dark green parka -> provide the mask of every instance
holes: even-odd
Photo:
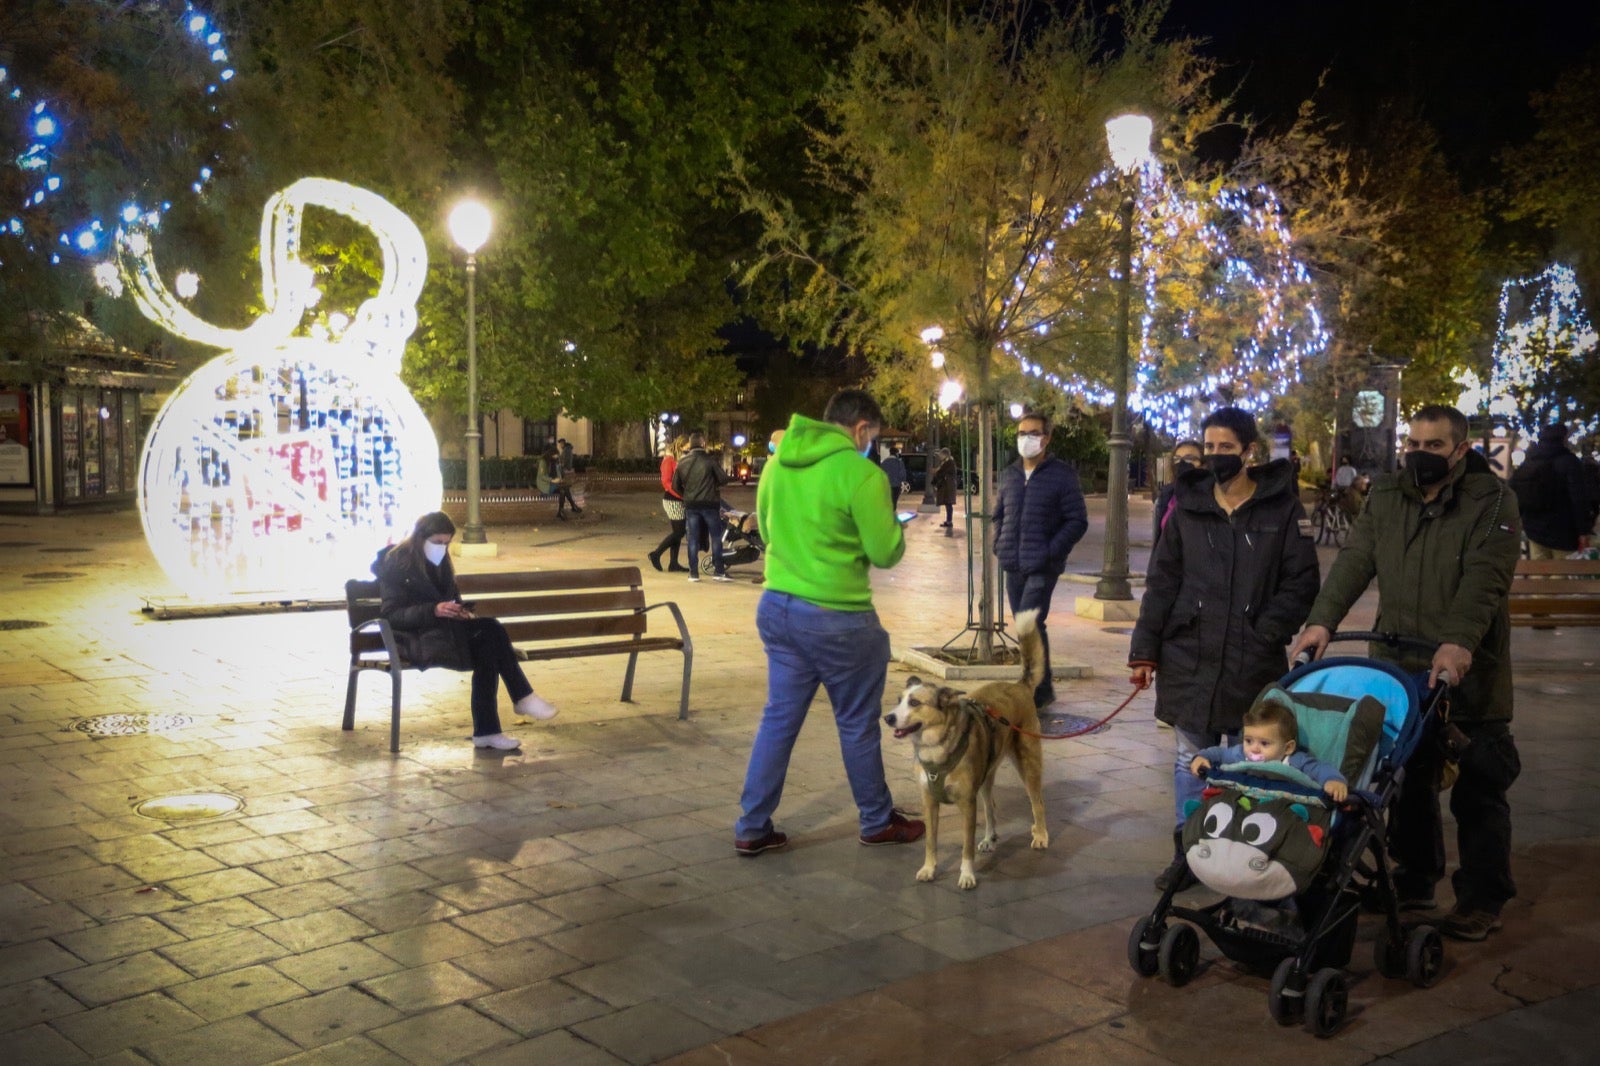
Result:
[[[1140,613],[1130,645],[1130,663],[1148,662],[1156,664],[1156,717],[1183,730],[1214,734],[1238,732],[1244,714],[1264,685],[1281,677],[1288,668],[1286,645],[1300,627],[1318,590],[1319,566],[1309,522],[1296,492],[1290,461],[1280,460],[1247,471],[1257,484],[1256,493],[1229,516],[1214,500],[1212,473],[1202,467],[1179,475],[1176,505],[1151,556]]]
[[[1507,596],[1520,549],[1520,522],[1515,496],[1477,451],[1471,451],[1454,467],[1436,499],[1426,504],[1409,471],[1378,478],[1312,609],[1307,623],[1335,629],[1375,577],[1380,601],[1375,629],[1460,645],[1472,652],[1473,663],[1452,701],[1451,717],[1470,721],[1509,720],[1513,715]],[[1374,644],[1371,655],[1396,662],[1407,671],[1427,671],[1432,657],[1418,652],[1398,653]]]

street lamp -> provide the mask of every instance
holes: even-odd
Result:
[[[481,433],[478,423],[478,385],[476,361],[475,302],[476,253],[487,241],[491,226],[491,217],[488,208],[478,201],[467,199],[457,204],[449,215],[448,224],[453,240],[466,254],[467,298],[468,398],[467,428],[465,433],[467,513],[462,539],[463,544],[485,544],[487,537],[481,520],[480,499],[480,471]]]
[[[924,456],[924,496],[919,511],[932,512],[937,510],[936,495],[932,477],[934,454],[938,445],[935,415],[936,396],[930,393],[927,409],[927,429]],[[942,326],[934,325],[923,330],[920,335],[923,342],[932,349],[930,353],[930,363],[935,370],[942,370],[945,364],[945,354],[935,347],[944,336]]]
[[[1128,469],[1131,447],[1128,419],[1130,306],[1134,210],[1138,184],[1132,175],[1154,160],[1150,150],[1152,120],[1142,115],[1126,114],[1110,119],[1106,124],[1108,148],[1114,165],[1121,173],[1123,198],[1119,208],[1119,281],[1117,301],[1116,356],[1111,434],[1108,441],[1109,453],[1107,520],[1102,573],[1096,587],[1095,600],[1128,601],[1133,599],[1128,576]]]

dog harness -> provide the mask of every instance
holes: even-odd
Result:
[[[956,801],[948,794],[947,775],[962,759],[970,742],[974,726],[985,718],[986,710],[972,701],[964,699],[959,702],[966,713],[967,724],[954,748],[941,762],[932,766],[919,758],[918,763],[924,773],[929,794],[934,801],[941,804],[952,804]],[[991,763],[995,754],[991,749],[990,758]]]

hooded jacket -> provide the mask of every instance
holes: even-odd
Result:
[[[1246,471],[1257,485],[1255,494],[1229,516],[1214,499],[1214,476],[1204,467],[1180,474],[1173,509],[1150,560],[1143,600],[1131,643],[1130,662],[1156,665],[1156,717],[1187,732],[1235,733],[1259,691],[1287,671],[1286,644],[1300,628],[1316,596],[1320,574],[1311,525],[1292,485],[1292,464],[1282,459]]]
[[[1548,464],[1538,475],[1541,484],[1546,485],[1545,496],[1555,501],[1555,507],[1537,510],[1528,507],[1521,515],[1527,537],[1532,542],[1546,548],[1566,552],[1578,551],[1581,538],[1589,534],[1594,524],[1589,483],[1579,459],[1559,440],[1543,439],[1528,451],[1524,464],[1542,462]]]
[[[1334,630],[1375,577],[1379,596],[1376,630],[1461,645],[1471,652],[1474,662],[1451,699],[1451,718],[1470,721],[1508,720],[1513,716],[1508,594],[1520,548],[1521,532],[1516,497],[1475,449],[1455,465],[1434,501],[1426,502],[1408,471],[1378,478],[1310,613],[1308,623]],[[1373,644],[1370,654],[1414,672],[1428,670],[1432,655],[1413,650],[1399,651]]]
[[[1019,459],[1000,472],[999,497],[992,514],[995,532],[994,552],[1005,572],[1058,576],[1064,571],[1070,551],[1088,529],[1087,510],[1077,475],[1073,467],[1047,454],[1028,476]]]
[[[766,589],[790,594],[822,608],[843,611],[873,610],[868,566],[889,569],[901,560],[905,549],[903,532],[893,513],[888,481],[878,467],[860,454],[845,427],[796,414],[758,483],[757,506],[759,527],[766,542]]]

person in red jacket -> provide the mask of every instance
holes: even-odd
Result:
[[[661,561],[662,554],[670,551],[670,560],[666,570],[673,572],[683,572],[686,568],[679,563],[679,550],[686,533],[686,515],[682,498],[672,487],[672,481],[677,465],[677,457],[684,444],[683,438],[673,441],[662,458],[660,469],[660,477],[663,488],[662,507],[671,527],[670,531],[648,556],[651,565],[658,571],[664,570]]]

